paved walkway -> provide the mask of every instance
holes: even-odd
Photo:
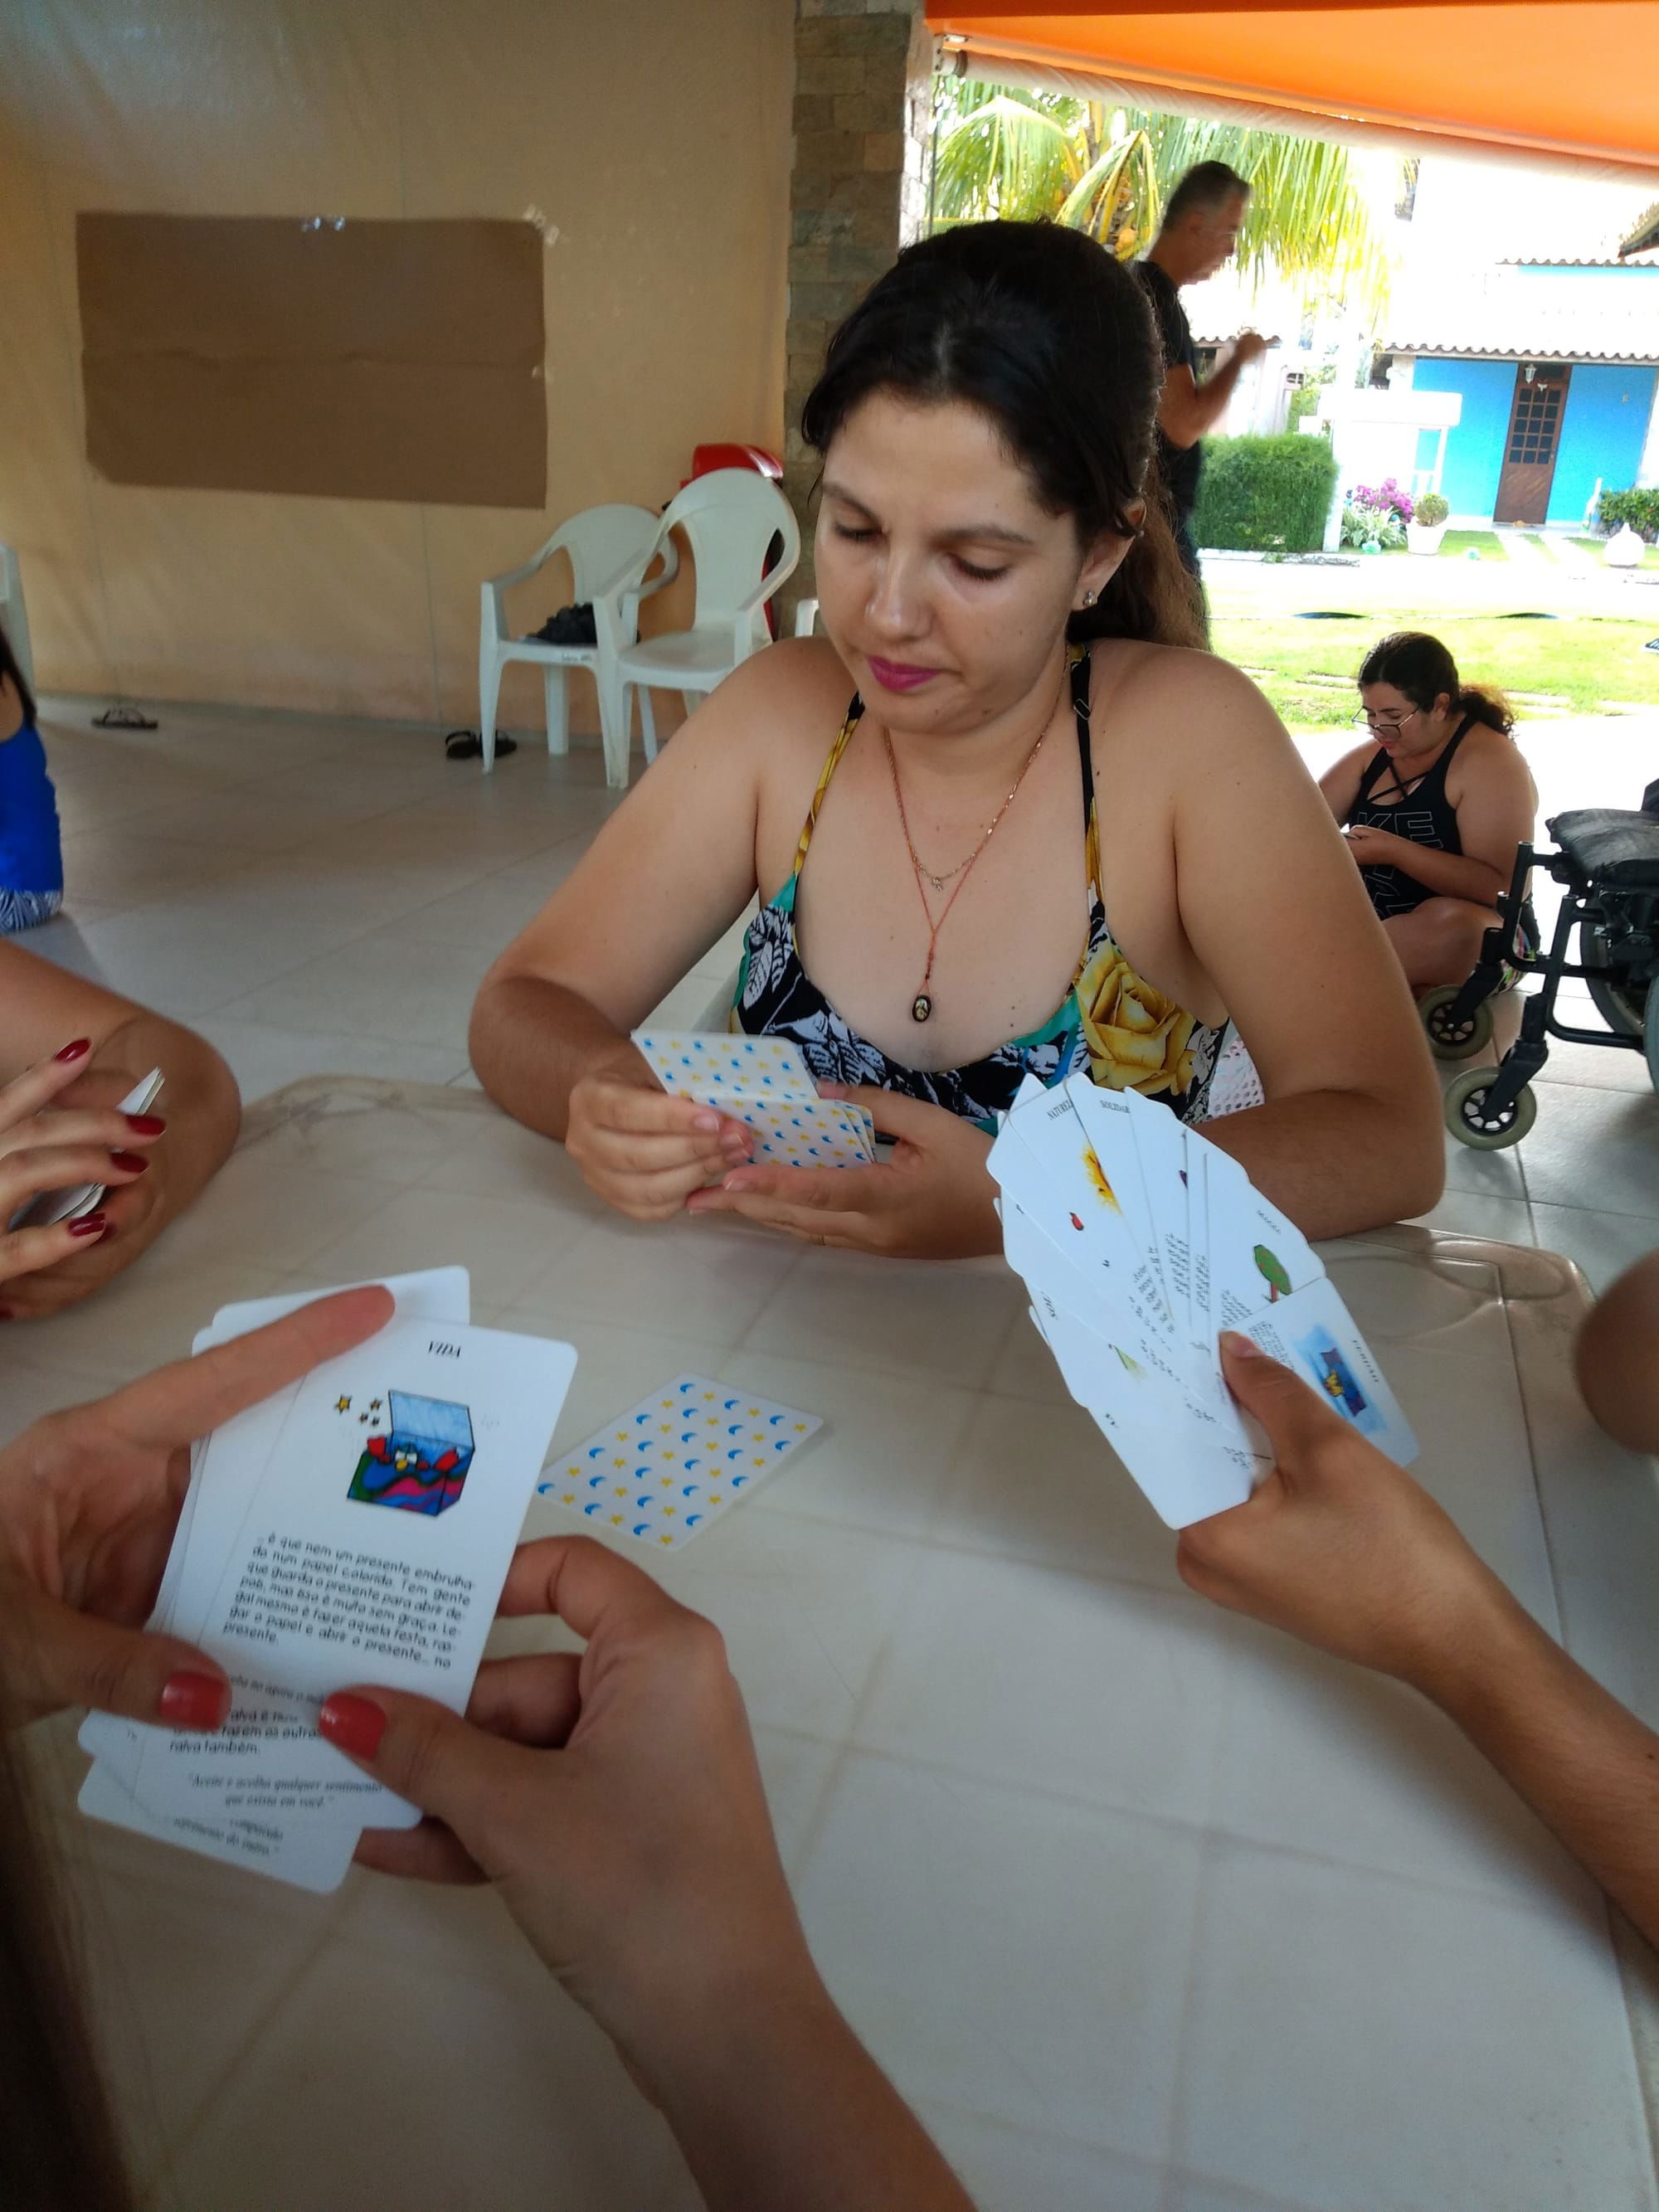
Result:
[[[1511,563],[1522,569],[1552,566],[1550,556],[1535,538],[1521,531],[1510,528],[1499,528],[1494,533]]]

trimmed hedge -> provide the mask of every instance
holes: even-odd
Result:
[[[1229,550],[1303,552],[1320,550],[1337,477],[1337,462],[1329,441],[1322,436],[1288,434],[1206,440],[1205,462],[1192,531],[1200,547]]]
[[[1626,523],[1650,544],[1659,538],[1659,488],[1639,488],[1615,491],[1604,489],[1598,502],[1596,522],[1601,530],[1610,534]]]

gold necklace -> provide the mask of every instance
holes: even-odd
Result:
[[[913,1020],[921,1024],[930,1018],[934,1005],[929,990],[938,937],[972,870],[1007,811],[1042,747],[1053,719],[1053,709],[997,813],[971,852],[946,874],[939,877],[924,868],[917,854],[909,830],[890,737],[884,726],[883,737],[900,820],[929,933],[929,942],[923,976],[910,1010]],[[924,877],[939,892],[955,877],[961,876],[936,921],[933,916],[923,884]]]

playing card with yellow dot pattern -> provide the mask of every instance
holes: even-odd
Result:
[[[821,1418],[738,1390],[712,1378],[686,1374],[674,1378],[622,1413],[586,1442],[548,1464],[538,1486],[538,1495],[582,1520],[597,1532],[627,1536],[654,1553],[681,1547],[744,1499],[823,1425]]]
[[[753,1158],[757,1164],[810,1168],[842,1168],[870,1165],[876,1158],[875,1124],[866,1109],[846,1102],[820,1099],[799,1044],[779,1037],[639,1030],[631,1039],[666,1090],[744,1121],[754,1133]]]

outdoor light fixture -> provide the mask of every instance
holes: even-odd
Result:
[[[1523,373],[1524,381],[1529,386],[1534,382],[1536,372],[1534,364],[1529,362],[1524,365]]]

